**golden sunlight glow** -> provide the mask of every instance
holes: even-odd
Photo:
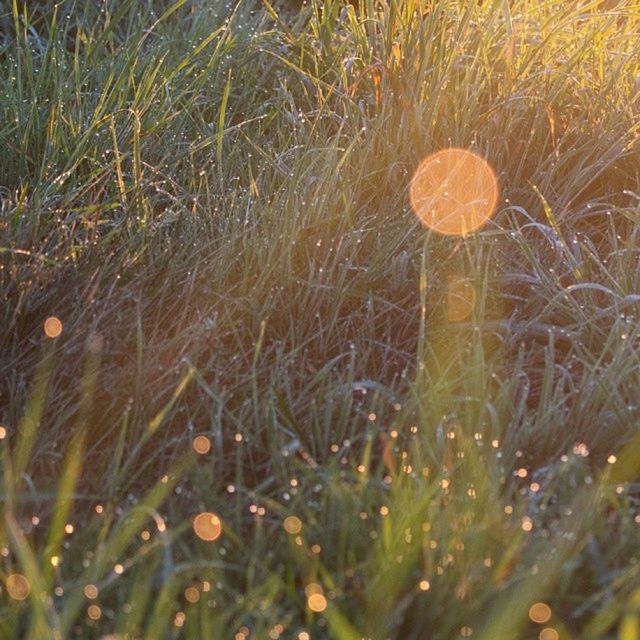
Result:
[[[415,213],[424,225],[430,229],[444,235],[464,236],[478,229],[493,215],[498,199],[498,183],[494,172],[487,162],[476,154],[464,149],[445,149],[428,156],[416,169],[410,184],[410,202]]]
[[[197,536],[206,541],[214,541],[221,536],[222,526],[220,518],[215,514],[207,512],[203,512],[194,517],[193,524],[193,529]]]
[[[551,610],[549,606],[545,603],[541,602],[537,602],[530,607],[529,612],[529,617],[532,621],[536,623],[543,624],[547,622],[551,617]]]
[[[211,442],[209,438],[203,435],[197,435],[193,440],[192,444],[194,449],[197,454],[203,455],[207,454],[211,449]]]
[[[298,517],[294,516],[288,516],[283,523],[284,528],[287,533],[294,535],[298,534],[302,529],[302,522]]]
[[[459,275],[453,275],[448,277],[447,292],[447,317],[450,322],[460,322],[465,320],[472,314],[476,301],[476,291],[473,285],[469,279]]]
[[[44,331],[46,336],[52,339],[58,338],[62,334],[63,326],[60,320],[56,316],[51,316],[46,319],[44,325]]]
[[[12,599],[21,601],[26,599],[30,595],[31,587],[29,581],[23,574],[10,574],[6,579],[6,588],[9,595]]]

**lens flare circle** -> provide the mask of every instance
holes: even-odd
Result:
[[[24,575],[15,573],[17,574],[10,574],[6,579],[5,585],[9,596],[15,600],[21,601],[27,599],[31,591],[31,586],[29,580]]]
[[[542,602],[537,602],[530,607],[529,612],[529,618],[534,622],[539,624],[543,624],[549,621],[552,615],[551,608],[546,603]]]
[[[220,518],[215,514],[208,512],[204,512],[195,516],[193,520],[193,528],[196,535],[203,540],[208,541],[214,541],[219,538],[222,532],[222,524]]]
[[[285,518],[283,525],[286,532],[292,535],[296,535],[300,533],[302,529],[302,522],[298,517],[294,516],[289,516]]]
[[[494,213],[498,199],[498,183],[494,171],[484,159],[469,150],[452,148],[439,151],[429,156],[418,166],[411,180],[409,193],[411,205],[415,213],[425,226],[438,233],[451,236],[464,236],[480,228]]]
[[[197,435],[193,440],[192,445],[195,452],[201,455],[206,455],[211,449],[211,443],[210,439],[206,436],[202,435]]]
[[[310,610],[314,612],[319,613],[323,612],[327,607],[327,601],[324,595],[320,593],[315,593],[308,596],[307,605]]]
[[[55,316],[50,316],[45,320],[44,325],[44,332],[47,337],[51,339],[56,339],[61,335],[63,328],[62,322]]]

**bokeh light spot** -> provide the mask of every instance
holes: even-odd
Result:
[[[220,518],[215,514],[207,512],[203,512],[196,516],[193,521],[193,529],[197,536],[206,541],[214,541],[221,536],[222,528],[222,524]]]
[[[417,167],[410,184],[410,202],[415,213],[424,225],[430,229],[444,235],[463,236],[477,230],[493,215],[498,199],[498,183],[494,171],[483,158],[465,149],[444,149],[429,156]]]
[[[100,619],[102,615],[102,613],[101,608],[97,605],[90,605],[87,610],[87,614],[90,619],[96,621]]]
[[[61,335],[63,328],[62,322],[56,316],[51,316],[46,319],[44,323],[44,330],[45,334],[48,338],[55,339]]]
[[[545,628],[541,630],[539,636],[539,640],[559,640],[559,633],[553,628]]]
[[[192,444],[194,449],[197,454],[203,455],[207,454],[211,449],[211,442],[209,438],[203,435],[197,435],[193,440]]]
[[[198,602],[200,598],[199,590],[195,587],[191,586],[186,589],[184,594],[185,598],[188,602],[193,604]]]
[[[536,623],[543,624],[547,622],[551,617],[551,610],[549,606],[545,603],[541,602],[537,602],[530,607],[529,612],[529,617],[532,621]]]
[[[302,522],[298,517],[294,516],[288,516],[283,523],[284,528],[287,533],[294,535],[298,534],[302,529]]]
[[[23,574],[10,574],[6,579],[6,588],[9,595],[12,599],[21,601],[26,599],[30,595],[31,588],[29,580]]]
[[[95,584],[87,584],[84,588],[84,594],[87,599],[96,599],[98,596],[98,590]]]
[[[327,601],[324,595],[320,593],[314,593],[308,596],[307,605],[310,610],[314,612],[319,613],[323,612],[327,607]]]
[[[453,275],[448,277],[447,295],[447,317],[450,322],[460,322],[465,320],[472,314],[476,301],[476,292],[475,288],[469,279],[459,275]]]

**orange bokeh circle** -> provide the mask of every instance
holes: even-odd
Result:
[[[193,520],[193,529],[197,536],[203,540],[208,541],[213,541],[220,537],[222,530],[222,524],[220,519],[216,514],[207,512],[197,514]]]
[[[478,229],[493,215],[498,201],[498,183],[494,171],[484,159],[471,151],[453,148],[439,151],[427,157],[417,168],[411,181],[409,194],[412,208],[423,224],[434,231],[444,235],[463,236]]]

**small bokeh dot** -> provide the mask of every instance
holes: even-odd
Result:
[[[211,449],[211,443],[210,439],[206,436],[202,435],[197,435],[193,440],[192,445],[195,452],[201,455],[207,454]]]
[[[61,335],[63,328],[62,322],[55,316],[50,316],[45,320],[44,325],[44,332],[47,337],[53,339],[57,338]]]

